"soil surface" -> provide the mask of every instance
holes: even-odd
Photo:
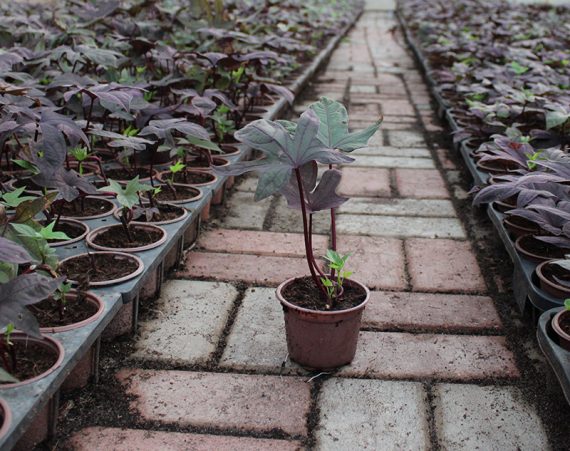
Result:
[[[554,245],[536,239],[533,235],[529,235],[522,238],[519,243],[520,247],[528,252],[538,256],[544,257],[546,259],[562,259],[566,254],[570,253],[570,249],[562,249]]]
[[[570,272],[564,269],[557,265],[548,264],[543,267],[542,270],[543,275],[551,282],[561,285],[570,293]]]
[[[159,212],[154,214],[151,221],[147,221],[147,218],[145,214],[143,214],[136,219],[137,222],[141,222],[150,223],[173,220],[181,217],[184,213],[185,209],[183,207],[179,207],[172,205],[168,205],[162,204],[158,206]]]
[[[16,367],[14,371],[9,371],[11,375],[20,381],[30,379],[39,375],[50,369],[54,365],[57,360],[57,356],[56,352],[32,341],[20,341],[13,340],[16,359]],[[5,362],[0,358],[0,366],[5,369]],[[10,354],[4,354],[3,356],[10,362]]]
[[[559,319],[559,325],[562,330],[567,334],[570,335],[570,315],[567,311],[566,313],[560,316]]]
[[[33,312],[41,327],[54,327],[65,326],[83,321],[96,314],[98,309],[96,305],[87,301],[84,296],[68,296],[65,301],[63,312],[60,312],[60,303],[52,298],[49,298],[37,304],[28,307]]]
[[[317,287],[311,277],[305,277],[296,280],[285,287],[283,291],[283,297],[289,302],[297,306],[308,309],[319,311],[337,311],[349,309],[355,307],[363,302],[366,297],[366,292],[361,287],[345,282],[343,287],[344,291],[339,299],[334,300],[334,304],[330,306],[330,300],[323,300],[322,295]]]
[[[102,199],[92,198],[84,198],[82,203],[81,199],[77,199],[72,202],[66,202],[57,207],[57,211],[63,215],[63,216],[80,218],[98,215],[111,211],[114,205]]]
[[[174,175],[174,183],[191,184],[197,184],[210,183],[215,180],[215,176],[212,174],[204,172],[205,173],[191,172],[181,172]]]
[[[138,175],[142,179],[151,177],[152,173],[150,168],[142,167],[137,168],[133,168],[130,170],[123,168],[105,169],[105,175],[109,178],[115,180],[130,180]]]
[[[97,245],[118,249],[123,248],[133,248],[143,246],[157,242],[162,238],[163,234],[160,230],[150,230],[134,225],[130,225],[129,230],[131,237],[130,241],[123,227],[113,227],[96,236],[93,241]]]
[[[166,184],[159,193],[155,197],[160,201],[177,201],[189,199],[193,199],[201,193],[198,189],[188,186],[175,186],[175,192],[169,187]]]
[[[87,255],[80,255],[66,261],[60,265],[59,270],[62,275],[66,275],[71,280],[81,282],[87,278],[89,282],[102,282],[121,278],[133,273],[138,269],[138,264],[136,260],[120,255],[95,253],[90,255],[94,261],[95,268],[93,268],[91,258]]]

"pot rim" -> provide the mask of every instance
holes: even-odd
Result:
[[[311,276],[298,276],[287,279],[276,288],[276,295],[278,299],[283,305],[301,312],[326,316],[332,316],[355,312],[363,309],[370,299],[370,290],[363,284],[354,279],[348,279],[344,281],[353,283],[363,288],[366,294],[364,301],[357,305],[348,309],[329,311],[314,310],[300,307],[286,300],[282,294],[283,288],[298,279],[300,279]]]
[[[97,251],[89,253],[92,255],[101,254],[109,254],[118,255],[135,260],[138,265],[137,269],[132,273],[117,279],[111,279],[104,281],[94,282],[90,282],[89,287],[101,287],[115,284],[124,282],[138,276],[143,272],[144,268],[144,263],[142,259],[136,255],[124,252],[118,251]],[[59,264],[61,264],[69,260],[80,257],[90,255],[86,252],[70,256],[61,260]],[[66,280],[77,285],[77,281],[70,279]]]
[[[221,156],[212,156],[212,161],[223,161],[223,164],[217,165],[214,166],[216,167],[225,167],[231,165],[230,161],[226,158]],[[212,167],[195,167],[189,166],[189,169],[192,169],[196,171],[203,172],[210,172],[212,171]]]
[[[521,245],[521,241],[524,239],[534,238],[535,236],[531,234],[525,235],[518,237],[515,241],[515,247],[518,252],[524,257],[531,260],[542,262],[556,260],[556,258],[550,258],[542,256],[543,255],[533,253],[527,250]]]
[[[83,217],[73,216],[68,216],[62,215],[62,219],[72,219],[81,221],[84,220],[98,219],[112,215],[119,207],[108,197],[102,196],[90,195],[85,197],[87,198],[101,200],[108,203],[112,205],[112,208],[106,212],[95,215],[87,216]]]
[[[130,248],[113,248],[96,244],[93,241],[93,239],[107,229],[114,227],[122,227],[122,224],[112,224],[99,227],[91,231],[86,237],[86,241],[88,246],[98,250],[109,251],[114,251],[130,253],[146,251],[157,247],[161,245],[166,241],[168,234],[166,230],[159,226],[153,224],[141,223],[132,223],[134,227],[145,228],[150,228],[161,231],[162,236],[158,241],[142,246]]]
[[[570,289],[548,279],[542,272],[544,267],[549,264],[551,264],[556,260],[549,260],[541,263],[536,267],[535,271],[537,276],[541,282],[546,284],[559,291],[566,292],[570,293]]]
[[[12,412],[7,401],[0,397],[0,407],[4,414],[4,419],[1,427],[0,428],[0,439],[4,437],[11,426],[12,422],[12,416],[13,418]]]
[[[89,225],[80,220],[66,217],[60,218],[60,222],[66,222],[75,224],[80,225],[84,228],[84,232],[77,237],[69,240],[63,241],[58,241],[53,243],[49,243],[49,247],[59,247],[69,245],[75,243],[84,239],[90,233],[90,229]]]
[[[60,366],[64,359],[65,353],[64,349],[61,343],[56,339],[46,335],[42,335],[42,339],[29,336],[22,332],[17,331],[11,334],[11,339],[15,339],[28,340],[40,343],[54,351],[57,352],[58,356],[56,362],[48,369],[42,373],[32,378],[14,383],[0,385],[0,390],[8,388],[14,388],[24,386],[42,379],[55,371]]]
[[[189,210],[179,204],[175,204],[170,202],[164,202],[159,205],[165,205],[177,208],[183,210],[183,214],[178,217],[173,219],[160,221],[155,221],[147,222],[134,220],[130,223],[139,224],[165,225],[178,222],[186,218],[189,214]],[[119,221],[119,211],[118,207],[113,213],[113,216]]]
[[[208,186],[214,184],[219,180],[216,174],[209,172],[205,172],[214,178],[209,182],[197,183],[189,183],[185,184],[193,187],[197,187]],[[158,173],[157,179],[164,184],[163,176],[170,172],[167,170]],[[195,168],[189,168],[184,170],[186,172],[204,174],[204,171],[193,169]]]
[[[90,302],[97,305],[97,310],[94,314],[83,320],[78,322],[66,325],[60,326],[52,326],[40,327],[40,333],[53,333],[66,332],[72,330],[77,329],[93,322],[99,318],[103,313],[105,309],[105,305],[103,301],[98,296],[91,292],[85,292],[83,293]],[[77,290],[75,290],[67,295],[72,297],[77,298],[78,294]]]
[[[564,309],[560,311],[553,317],[551,325],[552,324],[553,329],[559,337],[569,342],[570,344],[570,334],[567,333],[560,327],[559,322],[561,316],[565,314],[570,315],[570,310],[564,308]]]
[[[176,204],[175,205],[188,203],[193,202],[195,202],[203,198],[204,194],[202,190],[198,187],[194,185],[179,183],[176,183],[172,184],[176,187],[177,186],[182,186],[191,188],[199,192],[196,196],[189,198],[177,200],[171,200],[166,203],[172,204]],[[144,199],[148,199],[147,198],[143,196]],[[165,183],[162,184],[165,185]],[[146,224],[148,223],[143,223]]]

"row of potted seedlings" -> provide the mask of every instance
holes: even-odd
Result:
[[[183,248],[195,242],[201,220],[208,218],[210,203],[220,203],[234,176],[213,171],[248,158],[251,151],[234,140],[233,132],[261,116],[272,120],[294,96],[288,85],[297,93],[361,11],[361,3],[340,2],[334,10],[325,1],[288,1],[284,9],[261,2],[226,2],[223,11],[204,2],[188,8],[185,2],[173,0],[162,6],[148,2],[126,8],[112,1],[100,6],[83,5],[79,9],[72,0],[58,2],[54,7],[1,4],[0,43],[2,47],[0,85],[0,216],[2,231],[0,238],[0,326],[5,331],[0,341],[2,377],[0,391],[3,425],[0,431],[0,448],[30,449],[54,429],[59,389],[82,387],[96,371],[100,336],[110,338],[135,329],[139,299],[158,295],[164,274],[178,263]],[[35,426],[17,443],[34,416],[38,417]],[[311,63],[311,59],[328,41],[329,45]]]
[[[532,312],[544,313],[550,324],[553,311],[561,311],[546,329],[542,321],[538,333],[543,335],[539,342],[555,368],[570,402],[569,314],[561,307],[570,296],[570,145],[570,30],[559,25],[570,20],[570,10],[567,6],[521,5],[491,0],[461,0],[445,9],[424,0],[403,0],[399,12],[408,40],[422,64],[442,113],[451,125],[455,142],[475,180],[474,205],[489,204],[488,212],[515,264],[513,286],[521,311],[530,299]]]

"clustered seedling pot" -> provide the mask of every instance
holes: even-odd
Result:
[[[117,224],[101,227],[94,230],[87,235],[86,240],[89,246],[97,250],[110,251],[114,250],[127,253],[142,252],[155,248],[163,244],[167,238],[167,232],[160,227],[151,224],[131,223],[128,228],[133,233],[146,237],[151,241],[146,244],[138,244],[131,247],[119,247],[124,244],[129,242],[124,232],[122,224]],[[105,240],[105,244],[99,244],[103,242],[103,238],[108,236],[117,237],[122,237],[117,239],[117,247],[114,247]]]
[[[358,305],[350,309],[331,311],[318,311],[299,307],[289,300],[285,299],[283,292],[289,285],[295,282],[298,278],[291,278],[280,284],[276,291],[277,297],[283,308],[288,351],[291,360],[308,369],[315,370],[330,370],[350,363],[355,356],[359,334],[362,314],[369,300],[370,293],[367,287],[352,279],[344,283],[358,287],[365,293],[365,299]]]

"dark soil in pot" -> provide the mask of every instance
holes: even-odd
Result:
[[[17,179],[11,184],[15,188],[25,188],[26,191],[35,192],[43,192],[44,188],[34,182],[29,178],[20,178],[22,179]]]
[[[189,160],[186,167],[193,168],[207,169],[211,167],[209,163],[206,159],[194,159],[196,160]],[[229,161],[223,158],[219,157],[212,157],[213,165],[218,167],[225,166],[229,165]]]
[[[122,254],[104,253],[96,252],[89,255],[84,254],[67,259],[60,264],[59,271],[62,275],[66,275],[70,281],[81,281],[87,274],[89,277],[89,282],[94,283],[120,279],[132,274],[139,268],[139,264],[135,258]],[[95,268],[93,268],[92,260],[93,258]]]
[[[516,164],[512,163],[503,161],[486,161],[484,162],[478,161],[476,165],[480,169],[487,172],[492,173],[499,174],[508,173],[515,170],[521,168]]]
[[[540,228],[530,221],[524,218],[519,217],[515,216],[508,216],[503,221],[506,228],[517,237],[518,237],[530,234],[537,234],[540,232]]]
[[[568,335],[570,335],[570,312],[566,312],[566,313],[560,316],[558,320],[558,324],[562,330],[562,331]]]
[[[563,249],[557,246],[539,240],[530,234],[517,238],[515,245],[517,251],[525,257],[533,261],[539,262],[554,259],[562,259],[566,254],[570,253],[570,249]]]
[[[140,179],[147,179],[151,177],[154,173],[150,168],[144,167],[139,167],[128,170],[124,168],[119,168],[105,169],[105,174],[107,178],[115,180],[124,181],[130,180],[138,175]]]
[[[186,210],[182,207],[174,205],[168,204],[161,204],[157,207],[159,212],[154,214],[151,220],[148,222],[146,215],[142,215],[136,219],[136,222],[149,223],[157,223],[170,222],[175,220],[181,217],[185,214]]]
[[[61,246],[78,240],[84,236],[88,231],[88,227],[80,221],[76,221],[71,219],[60,219],[56,225],[54,226],[53,231],[65,233],[69,238],[69,240],[61,240],[53,239],[47,240],[51,247],[57,246]],[[41,221],[42,226],[47,225],[47,221]]]
[[[129,231],[132,239],[130,240],[122,226],[113,227],[106,230],[96,236],[93,240],[94,244],[111,248],[133,248],[145,246],[157,242],[163,237],[163,233],[159,230],[150,230],[146,228],[138,227],[134,224],[129,224]]]
[[[549,282],[556,286],[552,288],[556,291],[551,291],[551,289],[547,289],[545,282],[541,280],[541,284],[544,289],[551,292],[552,295],[563,298],[570,296],[570,272],[557,265],[551,264],[546,264],[541,266],[541,275]],[[560,281],[565,282],[564,286]]]
[[[59,302],[52,298],[49,298],[28,308],[33,312],[41,327],[55,327],[66,326],[83,321],[95,315],[98,310],[98,306],[94,303],[90,302],[83,296],[69,296],[66,298],[63,315],[60,315],[60,307]]]
[[[56,364],[58,357],[55,351],[50,352],[46,347],[34,341],[27,341],[24,339],[12,340],[17,361],[16,369],[10,374],[21,382],[37,377],[46,372]],[[0,358],[0,366],[4,367],[3,363]],[[7,385],[0,382],[0,386]],[[8,360],[11,357],[7,356]]]
[[[174,181],[175,183],[200,185],[214,183],[216,179],[215,175],[207,172],[203,172],[195,171],[197,172],[189,171],[174,174]],[[167,177],[166,173],[163,177],[163,181]]]
[[[285,287],[283,291],[283,297],[289,302],[299,307],[312,310],[321,311],[337,311],[344,310],[355,307],[363,302],[366,297],[366,293],[360,286],[354,285],[346,284],[341,299],[337,300],[332,308],[327,308],[326,302],[322,299],[320,291],[311,277],[307,277],[297,279],[293,282]]]
[[[67,202],[57,207],[57,212],[62,214],[63,217],[82,218],[98,217],[110,213],[114,209],[115,205],[108,200],[102,198],[90,197],[85,197],[83,200],[79,198],[71,202]]]
[[[187,185],[179,184],[174,185],[175,192],[167,186],[162,186],[162,190],[155,196],[157,200],[164,202],[178,202],[187,200],[189,201],[199,197],[201,193],[201,191],[194,187]]]

